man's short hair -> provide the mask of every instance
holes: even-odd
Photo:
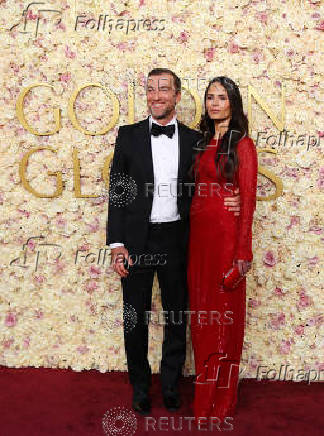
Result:
[[[148,78],[151,76],[155,76],[167,73],[168,74],[169,74],[173,77],[176,93],[181,92],[181,79],[172,71],[166,68],[155,68],[148,73]]]

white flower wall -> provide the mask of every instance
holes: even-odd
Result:
[[[127,369],[123,341],[122,318],[122,296],[119,278],[109,266],[109,251],[105,245],[107,170],[119,126],[147,117],[144,83],[147,73],[154,67],[169,67],[180,76],[185,87],[178,111],[179,119],[191,125],[203,99],[204,88],[213,76],[226,75],[238,83],[251,126],[251,135],[259,150],[259,165],[267,171],[259,175],[258,196],[271,197],[257,202],[253,235],[254,259],[247,283],[247,317],[241,377],[257,377],[258,364],[273,369],[288,364],[296,370],[324,370],[323,349],[323,272],[320,268],[323,252],[323,206],[320,200],[324,185],[323,143],[323,63],[320,59],[323,47],[323,9],[320,1],[170,1],[66,1],[46,2],[47,13],[26,2],[0,1],[1,45],[0,180],[0,364],[11,367],[38,366],[108,371]],[[163,327],[154,322],[150,327],[149,357],[154,373],[159,371]],[[194,371],[189,328],[186,375]],[[152,310],[161,310],[158,285],[155,281]],[[89,135],[85,133],[104,131],[114,116],[116,123],[104,134]],[[285,144],[279,137],[281,127],[288,131]],[[276,191],[274,181],[282,185],[282,192]],[[22,94],[33,85],[22,100]],[[87,85],[75,96],[76,90]]]

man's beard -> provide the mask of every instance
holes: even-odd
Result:
[[[153,115],[152,108],[153,107],[150,107],[150,111],[152,115],[156,120],[163,119],[165,118],[172,113],[172,111],[176,108],[172,107],[167,107],[162,114],[158,115],[157,116]]]

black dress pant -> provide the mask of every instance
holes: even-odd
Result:
[[[148,350],[148,334],[149,314],[151,307],[153,278],[156,270],[160,288],[163,311],[167,313],[166,317],[162,314],[155,318],[161,320],[164,325],[164,337],[162,347],[162,357],[160,371],[162,390],[176,386],[185,361],[186,345],[186,314],[188,297],[187,290],[186,265],[186,245],[184,241],[187,237],[188,229],[186,223],[180,220],[168,223],[154,224],[149,224],[149,232],[146,246],[142,255],[130,256],[135,264],[129,267],[129,276],[121,279],[123,290],[124,316],[124,336],[130,384],[131,383],[135,390],[146,392],[151,384],[151,369],[147,358]],[[136,312],[136,323],[130,328],[125,328],[129,325],[127,318],[130,309]]]

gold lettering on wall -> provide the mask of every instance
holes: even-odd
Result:
[[[75,197],[78,198],[98,198],[98,196],[94,195],[85,195],[81,194],[81,188],[80,167],[80,161],[77,154],[77,149],[73,148],[72,156],[73,162],[73,177],[74,183]]]
[[[119,118],[119,109],[120,111],[119,101],[115,94],[108,88],[99,83],[87,83],[89,84],[82,85],[72,93],[68,103],[68,115],[74,127],[83,133],[87,135],[104,135],[115,126]],[[98,87],[104,90],[104,92],[108,94],[113,104],[113,114],[111,119],[107,126],[100,130],[96,132],[92,132],[87,130],[82,127],[77,119],[74,109],[74,104],[80,92],[87,87]]]
[[[191,128],[197,128],[198,125],[200,121],[202,113],[202,106],[201,102],[200,97],[197,92],[193,89],[191,89],[183,85],[182,84],[182,89],[184,89],[189,92],[192,97],[193,97],[195,104],[195,115],[194,119],[190,125],[188,126]]]
[[[42,150],[48,150],[56,154],[56,150],[49,147],[40,147],[32,149],[24,155],[19,165],[19,173],[21,180],[22,184],[26,190],[30,192],[37,197],[44,198],[51,198],[58,197],[63,193],[62,173],[59,171],[51,172],[50,170],[48,173],[49,176],[56,176],[56,191],[52,194],[46,194],[37,192],[34,188],[31,187],[26,177],[27,168],[29,157],[33,154]]]
[[[31,85],[24,89],[19,95],[16,104],[16,113],[19,120],[23,127],[28,131],[33,134],[37,136],[53,135],[59,131],[61,127],[60,120],[61,122],[60,108],[53,108],[54,113],[54,117],[56,126],[53,131],[42,133],[37,132],[34,128],[29,125],[25,117],[24,112],[24,99],[31,89],[42,86],[48,87],[54,89],[53,86],[46,83],[37,83],[32,85]]]
[[[275,185],[276,190],[275,193],[268,196],[257,196],[256,198],[257,200],[266,201],[270,201],[275,199],[282,195],[283,189],[283,184],[280,178],[276,176],[273,172],[264,167],[260,165],[258,165],[258,173],[263,175],[272,181]],[[273,149],[261,148],[262,149],[257,149],[258,153],[262,152],[266,152],[270,153],[277,154],[277,151]]]
[[[128,123],[131,124],[135,123],[135,105],[134,88],[134,84],[131,82],[129,82],[128,85]]]
[[[281,92],[281,120],[279,120],[264,100],[256,91],[252,85],[248,85],[248,110],[249,130],[249,134],[251,137],[252,129],[252,95],[256,101],[270,118],[275,125],[279,131],[283,131],[285,123],[285,90],[284,83],[282,83]]]
[[[110,165],[113,158],[113,156],[114,152],[112,152],[105,158],[102,172],[102,177],[104,181],[105,187],[108,191],[109,185],[109,181]]]
[[[81,86],[72,93],[68,103],[68,115],[74,127],[80,131],[87,135],[103,135],[113,128],[119,120],[120,108],[120,104],[116,95],[107,87],[99,83],[89,83]],[[108,125],[100,131],[95,132],[91,132],[83,128],[77,119],[74,109],[74,104],[80,92],[85,88],[94,86],[101,88],[110,96],[113,106],[113,115]],[[48,176],[55,176],[57,181],[55,193],[51,195],[40,193],[31,187],[26,177],[27,166],[29,158],[32,154],[44,149],[49,150],[56,153],[56,150],[49,147],[32,148],[23,158],[19,166],[19,172],[23,186],[30,192],[37,197],[52,198],[60,196],[63,191],[62,174],[60,171],[52,172],[48,172]],[[35,130],[28,124],[24,114],[24,99],[31,89],[40,86],[46,86],[54,89],[52,85],[38,83],[29,86],[22,91],[18,98],[16,105],[16,110],[18,118],[25,129],[33,134],[37,136],[43,135],[52,135],[58,132],[61,127],[61,116],[59,108],[53,108],[56,127],[50,132],[44,133],[40,133]],[[261,107],[268,115],[279,130],[284,130],[285,115],[284,84],[282,84],[281,107],[281,121],[276,117],[273,112],[251,85],[249,85],[248,98],[248,104],[249,132],[251,131],[252,107],[252,95]],[[257,196],[257,200],[266,201],[270,201],[275,199],[282,195],[283,189],[283,185],[281,179],[272,172],[259,164],[258,173],[266,177],[274,183],[276,189],[275,193],[265,197]],[[81,194],[81,179],[80,160],[78,159],[77,150],[73,148],[72,156],[73,162],[73,176],[75,195],[78,198],[97,198],[98,196]],[[202,113],[202,106],[200,98],[198,94],[195,90],[183,85],[181,88],[190,93],[194,100],[195,108],[195,115],[190,127],[195,129],[199,124]],[[135,101],[134,84],[129,81],[128,88],[128,122],[131,124],[135,122]],[[105,158],[102,172],[102,176],[106,190],[109,186],[109,174],[110,164],[113,157],[113,151]],[[257,149],[258,153],[265,152],[277,154],[277,150],[262,148]]]

